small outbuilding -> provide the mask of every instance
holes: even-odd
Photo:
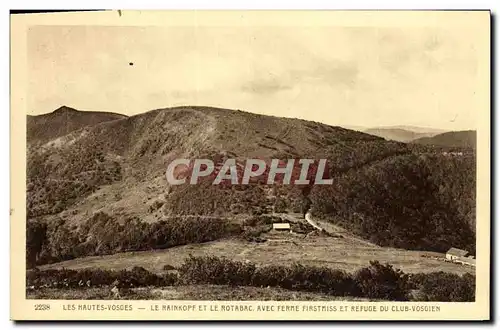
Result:
[[[282,231],[291,231],[290,223],[273,223],[273,230]]]
[[[446,253],[446,259],[451,260],[455,260],[459,258],[463,258],[468,256],[467,255],[470,253],[468,251],[455,248],[451,247]]]

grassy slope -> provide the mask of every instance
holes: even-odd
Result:
[[[193,244],[170,248],[164,250],[120,253],[112,255],[81,258],[38,267],[42,269],[66,268],[70,269],[97,268],[117,270],[140,266],[154,272],[163,272],[163,267],[167,264],[177,267],[191,254],[195,256],[204,255],[213,255],[242,261],[249,260],[259,265],[287,265],[297,262],[306,265],[323,266],[350,271],[354,271],[367,265],[370,260],[377,260],[383,263],[390,263],[408,273],[439,271],[443,271],[461,274],[473,271],[471,267],[442,261],[444,254],[418,251],[411,251],[375,246],[365,241],[349,237],[339,238],[310,236],[306,238],[287,234],[271,234],[263,234],[269,241],[262,243],[252,243],[237,239],[222,240],[200,244]]]

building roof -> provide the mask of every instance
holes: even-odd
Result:
[[[273,229],[290,229],[290,224],[288,223],[273,223]]]
[[[457,249],[459,248],[455,248],[451,247],[446,253],[446,254],[450,254],[461,257],[465,257],[469,252],[465,250]]]

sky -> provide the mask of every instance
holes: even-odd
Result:
[[[330,125],[376,127],[380,126],[409,125],[454,130],[475,129],[479,100],[476,92],[479,84],[478,65],[480,60],[474,35],[456,28],[411,26],[396,27],[352,26],[194,26],[150,27],[77,25],[73,26],[31,26],[28,32],[28,114],[40,114],[50,112],[63,105],[82,110],[117,112],[132,115],[155,109],[183,105],[202,105],[244,110],[257,113],[319,121]]]

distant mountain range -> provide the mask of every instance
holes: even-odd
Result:
[[[346,128],[352,129],[389,140],[407,143],[411,142],[413,143],[425,145],[432,145],[444,147],[452,147],[475,148],[476,142],[476,135],[475,131],[453,131],[449,132],[445,130],[441,129],[413,126],[401,126],[379,127],[368,128],[359,126],[346,126]]]
[[[419,138],[426,137],[432,137],[440,132],[417,132],[412,130],[400,128],[371,128],[364,130],[365,133],[381,137],[387,140],[392,140],[407,143]]]
[[[443,146],[448,147],[471,148],[476,149],[476,131],[468,130],[470,131],[460,131],[448,132],[436,135],[432,137],[424,137],[417,139],[411,142],[418,144],[427,145]]]

